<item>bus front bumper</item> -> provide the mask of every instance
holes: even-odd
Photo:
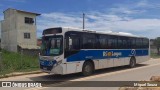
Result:
[[[57,62],[53,61],[40,60],[40,68],[42,72],[50,73],[57,74],[63,74],[63,68],[61,64],[57,64]],[[51,65],[51,63],[52,63],[52,64]]]

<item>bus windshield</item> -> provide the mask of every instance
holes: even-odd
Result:
[[[44,36],[42,40],[41,51],[41,55],[46,56],[56,56],[62,54],[63,48],[63,43],[62,39],[63,41],[63,36],[59,35],[54,35],[56,36]]]

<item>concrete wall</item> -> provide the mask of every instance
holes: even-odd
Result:
[[[1,42],[1,47],[7,50],[16,52],[17,50],[17,39],[16,35],[17,37],[16,28],[16,11],[14,10],[7,10],[9,11],[5,11],[4,14],[5,14],[4,19],[6,19],[2,21],[2,25],[1,38],[2,39]]]
[[[34,56],[39,56],[40,50],[41,49],[24,49],[18,46],[18,49],[17,47],[18,52],[19,52],[25,55]]]
[[[18,30],[17,35],[17,39],[18,45],[23,46],[25,45],[26,47],[31,48],[36,48],[37,44],[36,31],[36,27],[35,23],[33,24],[28,24],[24,23],[24,18],[27,17],[34,18],[35,20],[36,15],[24,13],[18,12],[17,17],[17,21],[18,19],[17,24],[17,32]],[[24,39],[24,33],[30,33],[30,39]]]
[[[28,13],[24,11],[21,11],[13,9],[6,9],[8,10],[4,11],[4,20],[2,21],[2,25],[1,38],[2,36],[1,46],[2,48],[10,51],[17,52],[17,46],[21,46],[23,48],[36,49],[37,47],[36,29],[36,27],[35,23],[31,24],[26,24],[25,21],[25,17],[33,18],[34,19],[36,18],[36,14]],[[24,33],[30,33],[30,39],[24,39]]]

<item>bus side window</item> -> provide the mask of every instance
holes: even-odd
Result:
[[[141,38],[137,38],[136,41],[136,48],[138,49],[142,48],[142,39]]]
[[[123,47],[123,41],[122,37],[118,37],[118,49],[122,49]]]
[[[83,44],[82,45],[83,49],[95,49],[96,48],[95,44],[96,46],[96,38],[95,34],[85,33],[83,35]]]
[[[136,38],[132,38],[130,39],[131,41],[131,47],[132,49],[136,49]]]
[[[96,37],[97,41],[96,45],[97,49],[107,49],[108,45],[107,47],[107,36],[103,35],[98,35],[97,39]]]
[[[115,49],[113,48],[117,49],[117,46],[118,38],[114,36],[109,36],[108,41],[108,45],[109,49]]]
[[[149,43],[149,40],[147,39],[143,39],[143,47],[145,48],[149,48],[149,45],[148,47]]]

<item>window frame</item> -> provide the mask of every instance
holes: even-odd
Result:
[[[34,24],[35,20],[34,22],[34,18],[28,17],[24,17],[24,23],[27,24]]]
[[[24,32],[24,39],[31,39],[31,33],[27,32]]]

